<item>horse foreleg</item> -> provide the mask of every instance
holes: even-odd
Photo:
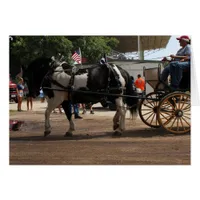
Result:
[[[65,112],[67,118],[69,122],[69,128],[65,135],[65,137],[71,137],[73,135],[73,131],[75,131],[75,127],[74,123],[72,119],[72,113],[71,102],[66,100],[64,102],[63,100],[62,106]]]
[[[51,133],[50,117],[50,115],[52,111],[54,109],[50,107],[49,109],[49,106],[47,106],[45,113],[45,128],[44,135],[45,137]]]
[[[50,115],[53,110],[54,109],[59,105],[61,104],[60,100],[54,99],[48,99],[48,101],[47,99],[48,103],[45,113],[45,128],[44,135],[45,137],[51,133],[50,117]]]
[[[113,130],[116,130],[119,126],[119,112],[117,107],[117,110],[113,118]]]

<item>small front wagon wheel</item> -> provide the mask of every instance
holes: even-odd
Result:
[[[158,123],[157,112],[160,98],[164,95],[161,92],[160,94],[158,93],[153,92],[146,95],[145,99],[142,99],[139,105],[139,114],[142,121],[147,125],[154,128],[159,128],[160,126],[159,121]]]
[[[182,134],[186,133],[190,131],[191,121],[191,106],[190,95],[185,93],[179,92],[175,92],[168,95],[162,99],[158,107],[158,118],[160,125],[168,131],[169,131],[176,134]]]

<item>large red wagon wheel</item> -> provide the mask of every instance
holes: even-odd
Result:
[[[186,93],[180,92],[175,92],[168,95],[161,100],[157,110],[158,114],[158,120],[160,125],[167,130],[173,133],[177,134],[181,134],[186,133],[190,131],[191,121],[191,116],[190,118],[191,112],[191,108],[190,95]]]

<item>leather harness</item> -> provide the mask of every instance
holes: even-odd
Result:
[[[108,69],[108,81],[107,88],[105,90],[101,90],[101,92],[106,91],[108,93],[115,90],[117,91],[121,91],[122,92],[124,88],[122,88],[121,82],[119,80],[119,75],[117,73],[110,64],[107,63],[102,65],[106,65]],[[44,78],[45,79],[49,81],[55,85],[56,85],[68,92],[68,98],[72,97],[71,96],[71,93],[73,90],[75,76],[78,73],[79,69],[78,70],[74,72],[73,69],[68,69],[63,71],[65,72],[68,71],[71,76],[68,86],[66,87],[61,84],[57,81],[52,78],[52,74],[57,71],[55,71],[52,69],[48,71],[48,72]],[[117,87],[110,87],[111,77],[111,75],[112,73],[117,83]]]

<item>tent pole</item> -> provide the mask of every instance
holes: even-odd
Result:
[[[138,36],[138,52],[139,60],[144,60],[144,51],[142,47],[142,44],[140,39],[141,39],[139,35]]]

